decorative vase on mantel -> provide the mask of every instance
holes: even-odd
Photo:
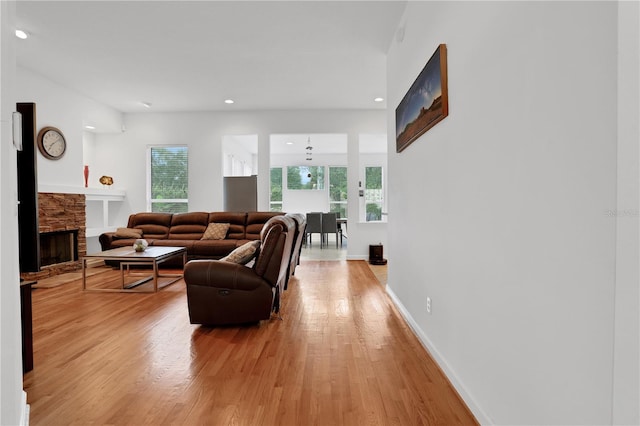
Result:
[[[89,168],[89,166],[88,165],[84,165],[84,172],[85,188],[88,187]]]

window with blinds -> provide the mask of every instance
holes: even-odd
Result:
[[[347,186],[347,167],[341,166],[329,166],[329,204],[330,208],[329,211],[338,213],[338,217],[345,218],[347,217],[347,195],[348,191]]]
[[[184,146],[158,146],[149,148],[148,187],[147,211],[156,212],[182,213],[188,211],[188,148]]]
[[[282,189],[283,177],[283,171],[282,167],[274,167],[270,169],[270,211],[275,211],[277,212],[282,211],[283,187]]]

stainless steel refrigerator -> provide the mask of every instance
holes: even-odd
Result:
[[[257,211],[257,174],[250,176],[244,176],[224,177],[223,183],[224,211]]]

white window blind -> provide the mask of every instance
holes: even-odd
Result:
[[[148,187],[148,210],[154,212],[161,212],[180,213],[188,211],[188,148],[184,146],[156,146],[149,148]]]

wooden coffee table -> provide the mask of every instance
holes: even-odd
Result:
[[[182,256],[183,268],[187,260],[186,247],[171,247],[151,246],[142,252],[137,252],[131,247],[123,247],[86,255],[82,259],[82,287],[84,291],[119,292],[156,292],[160,289],[177,281],[182,278],[183,274],[160,274],[158,268],[160,264],[173,257]],[[120,277],[121,288],[105,288],[87,287],[86,278],[87,260],[117,261],[120,266]],[[153,289],[140,289],[136,287],[153,279]],[[136,268],[141,266],[147,266],[152,268],[151,274],[144,268]],[[170,280],[159,283],[161,278],[170,278]],[[131,282],[130,277],[138,278]],[[130,267],[136,267],[134,272]]]

